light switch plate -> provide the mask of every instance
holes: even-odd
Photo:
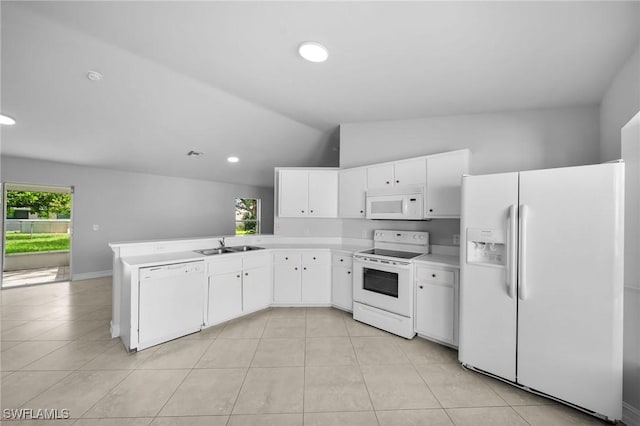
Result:
[[[460,245],[460,235],[458,234],[454,234],[453,237],[453,244],[456,245]]]

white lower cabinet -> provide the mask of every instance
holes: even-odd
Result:
[[[342,255],[334,254],[332,257],[332,281],[331,302],[333,306],[352,312],[353,310],[353,286],[352,263],[352,255]]]
[[[216,260],[209,262],[209,277],[207,315],[207,325],[220,323],[269,306],[272,300],[271,289],[272,289],[270,267],[271,262],[269,254],[252,254],[243,256]]]
[[[270,268],[267,266],[243,270],[243,313],[253,312],[268,307],[271,303],[272,298],[270,281],[268,277],[270,276]]]
[[[330,255],[326,252],[306,252],[302,254],[291,252],[283,252],[274,254],[274,304],[283,305],[329,305],[331,301],[331,284]]]
[[[213,324],[221,322],[242,315],[242,280],[241,275],[243,271],[239,270],[235,272],[226,273],[215,275],[210,275],[209,280],[209,294],[208,317],[208,323]]]
[[[274,303],[279,304],[297,304],[301,302],[301,266],[300,261],[296,263],[274,263]],[[276,256],[275,262],[277,262],[277,258]]]
[[[458,283],[459,269],[454,267],[447,268],[416,265],[415,298],[415,331],[419,336],[438,341],[453,346],[458,347]]]

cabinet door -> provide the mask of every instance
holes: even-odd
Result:
[[[330,171],[308,171],[308,215],[315,217],[337,217],[338,189],[338,175],[336,170]]]
[[[302,266],[302,302],[312,304],[331,304],[331,273],[329,264],[310,264]]]
[[[425,212],[426,217],[460,217],[461,207],[461,183],[462,175],[468,173],[468,153],[463,152],[449,155],[441,155],[427,158],[426,165],[427,168],[426,173],[427,178]]]
[[[278,215],[281,217],[296,217],[307,216],[308,198],[308,172],[297,170],[281,170],[279,173],[279,180],[278,195],[279,202]]]
[[[454,337],[455,293],[453,287],[427,283],[423,282],[418,282],[416,292],[416,331],[421,334],[441,340],[450,343],[454,344]]]
[[[247,313],[268,307],[270,305],[272,297],[271,292],[272,287],[271,283],[269,267],[257,267],[259,268],[248,269],[243,271],[243,312]]]
[[[353,310],[353,290],[352,269],[345,267],[333,267],[332,274],[332,305],[351,311]]]
[[[394,172],[392,163],[391,164],[383,165],[368,167],[366,168],[367,174],[367,189],[380,188],[391,187],[393,184],[393,172]]]
[[[367,169],[362,168],[345,170],[339,172],[339,217],[361,218],[365,217],[365,194],[367,182]]]
[[[209,276],[209,304],[208,311],[209,323],[213,324],[240,316],[242,313],[242,278],[241,271]]]
[[[425,185],[426,179],[426,161],[423,159],[416,159],[418,160],[403,161],[394,164],[394,185]]]
[[[299,265],[281,264],[276,264],[274,267],[274,303],[279,304],[299,304],[301,301],[301,268]]]

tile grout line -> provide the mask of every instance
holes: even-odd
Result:
[[[189,370],[171,394],[166,400],[157,412],[152,418],[150,423],[154,421],[162,411],[166,405],[173,397],[178,390],[195,369],[195,365],[200,361],[210,346],[213,345],[214,341],[217,340],[217,335],[216,338],[211,341],[207,346],[198,359],[194,363],[192,367],[187,370]],[[151,370],[146,370],[137,368],[133,371],[149,371]],[[171,369],[161,369],[164,370],[173,370]]]
[[[349,340],[350,343],[356,359],[356,364],[366,390],[377,423],[380,425],[380,421],[378,417],[374,403],[368,386],[366,380],[362,371],[362,366],[359,359],[358,354],[353,343],[352,336],[349,332],[348,328],[346,327],[346,323],[343,319]]]
[[[270,320],[271,312],[269,307],[269,317],[265,324],[253,354],[252,358],[247,367],[241,384],[236,395],[233,405],[230,410],[226,424],[228,426],[236,406],[240,394],[248,376],[249,371],[257,353],[259,345],[266,328],[269,318]],[[224,327],[223,329],[218,336],[224,331]]]
[[[87,413],[92,409],[111,393],[111,391],[117,387],[132,374],[135,370],[130,370],[129,373],[124,376],[121,380],[116,383],[106,391],[106,393],[87,409],[76,419],[76,423],[78,421]],[[85,370],[88,371],[93,371],[91,370]],[[121,371],[123,370],[118,370]]]
[[[303,364],[303,375],[302,398],[302,426],[304,426],[305,420],[305,405],[306,375],[307,367],[306,362],[307,334],[307,307],[304,310],[304,316],[305,330],[304,341]]]
[[[452,425],[456,424],[445,407],[444,407],[442,403],[435,393],[431,388],[424,377],[420,373],[417,368],[414,362],[409,358],[407,354],[405,354],[418,375],[436,400],[447,417],[450,421]]]

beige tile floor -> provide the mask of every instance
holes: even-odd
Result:
[[[408,341],[356,322],[346,313],[330,308],[274,308],[136,353],[127,354],[118,339],[110,339],[108,328],[111,302],[110,279],[97,279],[2,290],[1,379],[1,408],[68,409],[72,418],[68,420],[31,422],[15,421],[13,425],[228,425],[399,425],[596,425],[605,423],[576,411],[461,368],[454,350],[418,338]]]

